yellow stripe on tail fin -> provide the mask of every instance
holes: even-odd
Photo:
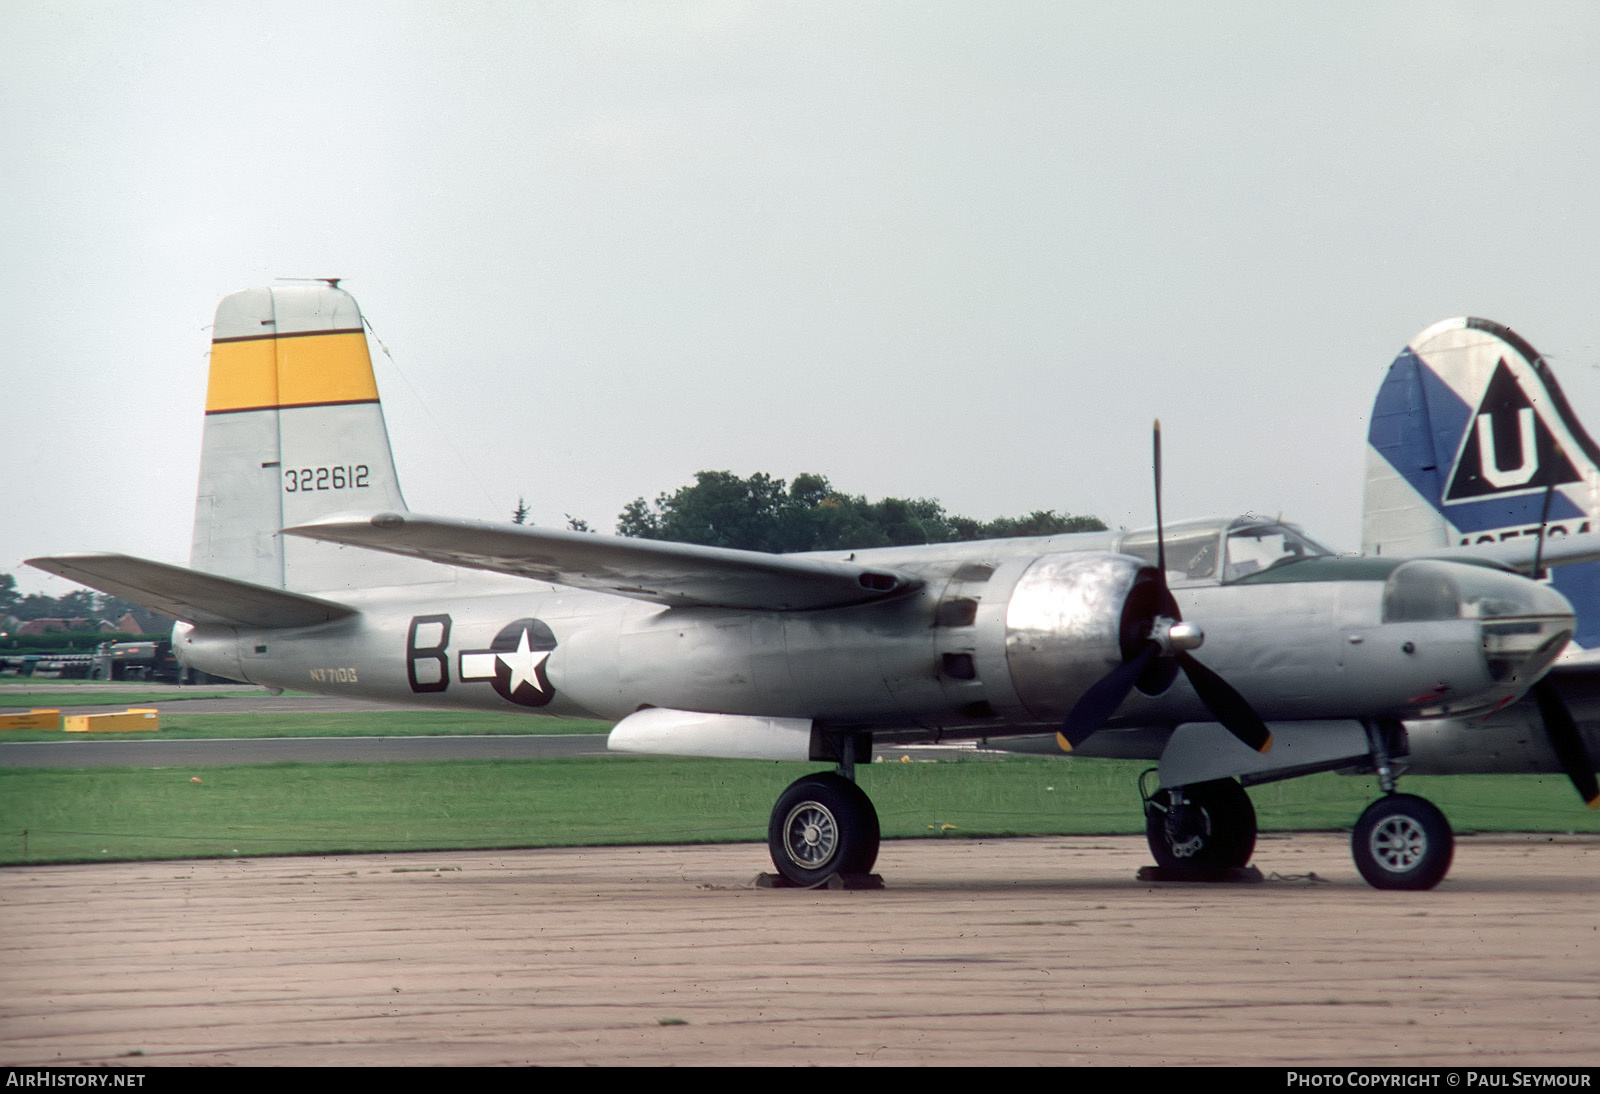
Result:
[[[378,402],[378,394],[364,332],[360,330],[214,339],[206,408],[208,414],[279,408]]]

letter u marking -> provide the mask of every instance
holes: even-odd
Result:
[[[1482,475],[1492,486],[1503,489],[1527,484],[1537,471],[1538,465],[1533,408],[1526,407],[1518,410],[1518,423],[1522,463],[1517,468],[1503,469],[1498,466],[1494,452],[1494,428],[1491,414],[1481,414],[1477,416],[1476,429]]]

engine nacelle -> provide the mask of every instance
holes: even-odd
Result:
[[[1062,717],[1087,689],[1138,648],[1160,606],[1160,587],[1153,568],[1131,556],[1097,552],[1044,555],[1034,560],[1015,583],[1005,609],[1005,654],[1011,682],[1022,705],[1036,718],[1047,721]]]
[[[1529,696],[1484,718],[1449,718],[1408,721],[1405,725],[1409,742],[1409,771],[1419,774],[1468,774],[1523,773],[1558,774],[1564,770],[1536,700]],[[1600,758],[1600,686],[1585,673],[1554,676],[1555,685],[1576,723],[1590,758]]]

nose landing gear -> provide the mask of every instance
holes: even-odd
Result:
[[[1453,836],[1449,823],[1439,809],[1427,800],[1415,795],[1392,793],[1368,805],[1351,834],[1352,855],[1358,870],[1366,881],[1375,888],[1391,890],[1427,890],[1437,885],[1447,873],[1453,860]]]
[[[1358,820],[1351,837],[1352,855],[1360,875],[1375,888],[1389,890],[1426,890],[1435,887],[1447,874],[1453,859],[1454,842],[1451,827],[1441,811],[1426,799],[1413,795],[1396,793],[1396,780],[1405,767],[1394,758],[1406,754],[1405,730],[1396,720],[1364,720],[1363,724],[1368,738],[1371,767],[1385,796],[1367,806]]]

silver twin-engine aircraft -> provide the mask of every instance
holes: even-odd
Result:
[[[883,744],[1044,735],[1076,755],[1157,759],[1156,785],[1142,783],[1153,855],[1174,876],[1211,876],[1249,863],[1256,819],[1243,785],[1328,770],[1376,772],[1386,793],[1361,816],[1352,845],[1362,875],[1379,888],[1428,888],[1443,878],[1453,853],[1449,824],[1426,800],[1391,792],[1409,762],[1408,727],[1425,723],[1458,736],[1533,689],[1570,639],[1575,615],[1563,595],[1491,561],[1446,558],[1454,541],[1422,545],[1429,558],[1337,557],[1291,525],[1251,517],[1177,524],[1167,528],[796,555],[777,555],[410,514],[401,497],[357,303],[337,287],[292,285],[229,295],[216,313],[191,564],[188,568],[107,553],[39,558],[31,564],[175,616],[174,647],[186,665],[240,681],[393,702],[616,720],[608,745],[620,752],[824,762],[835,770],[801,776],[776,801],[767,835],[781,876],[801,886],[870,872],[880,844],[876,812],[853,775]],[[1536,704],[1538,728],[1576,758],[1565,770],[1594,770],[1559,697]],[[1597,557],[1592,540],[1572,535],[1544,558]]]

